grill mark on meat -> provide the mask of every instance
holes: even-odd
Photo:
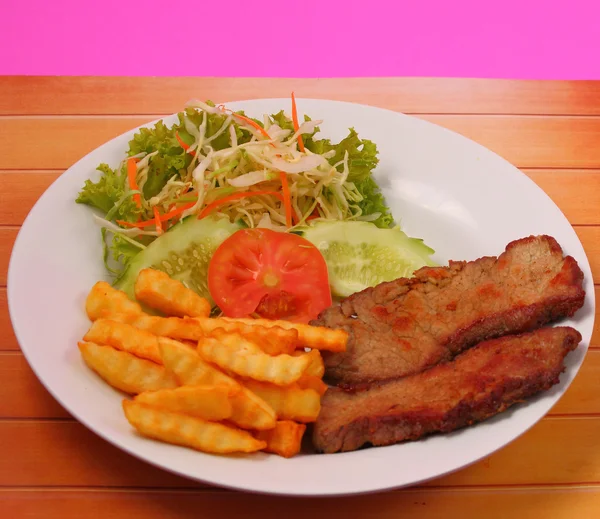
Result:
[[[448,267],[425,267],[416,272],[414,277],[387,282],[353,295],[325,311],[311,324],[344,329],[350,334],[346,351],[337,353],[323,352],[327,381],[332,383],[359,384],[410,375],[451,359],[457,354],[484,340],[510,334],[526,332],[575,313],[584,303],[583,274],[573,257],[563,257],[562,249],[553,237],[546,236],[533,236],[509,243],[504,253],[498,257],[484,257],[471,262],[451,261]]]
[[[564,369],[564,357],[577,346],[583,337],[571,327],[541,328],[533,332],[486,341],[459,355],[452,361],[411,376],[391,381],[375,383],[366,387],[354,387],[347,391],[341,388],[329,388],[322,400],[321,411],[313,430],[313,443],[318,451],[328,453],[354,450],[367,445],[385,445],[417,439],[430,434],[450,432],[484,420],[558,383],[560,374]]]

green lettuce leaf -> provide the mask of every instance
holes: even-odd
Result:
[[[140,247],[136,246],[119,234],[115,233],[112,237],[111,243],[109,246],[112,252],[112,256],[115,261],[121,264],[126,264],[142,250]]]
[[[182,154],[183,150],[179,144],[175,136],[176,127],[168,128],[162,121],[158,121],[152,128],[142,128],[137,132],[129,143],[129,147],[128,155],[132,156],[142,152],[150,153],[158,150],[160,155],[169,153],[172,149],[176,149],[177,154]]]
[[[394,220],[391,214],[379,187],[371,175],[354,182],[357,189],[363,197],[362,201],[358,203],[363,215],[367,215],[379,212],[382,214],[377,219],[372,222],[378,227],[383,228],[390,228],[394,226]]]
[[[169,129],[161,120],[151,128],[141,128],[129,143],[128,155],[133,156],[141,152],[150,153],[158,151],[157,155],[151,158],[149,164],[148,179],[143,187],[144,198],[148,199],[158,194],[170,178],[179,174],[190,164],[192,159],[191,155],[186,153],[179,143],[176,137],[176,132],[180,131],[180,135],[184,141],[180,125],[175,125]]]
[[[295,130],[294,129],[293,121],[285,115],[284,110],[282,110],[277,113],[270,116],[271,120],[281,128],[285,130],[290,130],[293,134]]]
[[[124,275],[131,261],[142,249],[134,244],[120,234],[116,233],[111,236],[109,243],[105,242],[107,249],[105,252],[105,264],[106,268],[114,273],[117,277],[115,283]],[[147,236],[141,236],[134,241],[143,242],[147,245],[152,241],[152,238]],[[107,257],[109,253],[116,267],[117,268],[113,269],[109,266]]]
[[[77,203],[85,204],[101,210],[104,215],[114,208],[118,201],[122,201],[115,212],[114,219],[120,219],[128,221],[133,221],[137,220],[140,210],[136,205],[133,199],[129,198],[122,200],[127,191],[126,188],[127,176],[124,168],[120,171],[111,169],[107,164],[102,164],[96,169],[103,174],[97,183],[90,180],[86,180],[84,186],[76,200]]]
[[[205,113],[207,117],[206,132],[206,138],[210,138],[219,131],[227,117],[226,115]],[[218,151],[230,147],[230,136],[229,129],[228,129],[211,142],[211,146]],[[186,143],[191,144],[194,140],[192,136],[188,134],[183,123],[183,118],[184,112],[178,114],[179,122],[178,129],[181,137]],[[248,131],[236,125],[235,127],[238,144],[241,144],[250,141],[252,134]],[[202,123],[202,114],[194,109],[188,108],[185,113],[190,121],[197,127]],[[214,103],[207,101],[208,106],[214,106]],[[244,111],[240,111],[239,114],[244,115]]]
[[[360,139],[355,129],[351,127],[349,135],[337,144],[332,144],[329,139],[322,139],[314,141],[305,140],[305,146],[313,153],[323,154],[332,150],[336,152],[329,160],[330,164],[335,164],[343,160],[346,152],[348,152],[349,170],[349,174],[348,181],[356,182],[369,177],[373,169],[377,166],[378,162],[377,156],[378,152],[376,145],[372,141],[365,139]],[[338,166],[341,172],[343,166]]]
[[[106,228],[102,228],[101,233],[103,248],[103,260],[106,270],[115,276],[114,284],[124,275],[132,259],[143,250],[142,247],[136,246],[133,241],[139,242],[143,245],[148,245],[153,239],[147,236],[142,236],[141,239],[135,240],[129,239],[121,234],[109,232]]]
[[[376,226],[383,228],[393,227],[394,223],[393,218],[380,191],[379,187],[371,175],[378,163],[378,151],[375,143],[366,139],[360,139],[356,131],[351,127],[348,136],[338,143],[333,145],[329,139],[319,139],[305,138],[304,142],[307,149],[314,153],[323,154],[333,150],[335,154],[328,161],[333,165],[343,160],[346,152],[348,152],[348,158],[349,172],[348,181],[354,183],[357,189],[363,197],[362,201],[358,203],[363,215],[369,215],[378,212],[382,214],[373,222]],[[338,168],[341,172],[343,168],[341,164]]]

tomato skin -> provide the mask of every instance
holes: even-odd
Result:
[[[298,235],[263,229],[243,229],[236,232],[222,243],[214,253],[208,268],[208,287],[212,297],[224,314],[229,317],[246,317],[254,315],[271,319],[281,319],[306,323],[317,317],[320,312],[332,304],[326,263],[322,255],[314,245]]]

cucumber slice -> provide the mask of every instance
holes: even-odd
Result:
[[[135,299],[134,292],[134,285],[140,270],[144,268],[153,268],[165,272],[214,304],[208,289],[207,276],[208,266],[213,253],[222,242],[236,231],[240,229],[241,225],[231,223],[227,218],[206,217],[200,220],[193,215],[174,226],[134,257],[123,276],[116,282],[116,287],[126,292],[131,299]]]
[[[385,281],[389,281],[402,277],[411,277],[416,270],[424,266],[435,266],[430,257],[434,250],[425,245],[423,240],[409,237],[397,227],[390,229],[382,229],[369,222],[351,221],[337,222],[322,222],[301,230],[303,237],[315,245],[322,253],[327,263],[330,286],[334,296],[345,297]]]

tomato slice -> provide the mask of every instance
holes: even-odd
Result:
[[[263,229],[244,229],[236,232],[219,246],[211,259],[208,270],[208,287],[212,297],[225,315],[229,317],[247,317],[252,315],[272,319],[281,319],[305,323],[317,317],[320,312],[332,304],[326,263],[322,255],[314,245],[298,235]]]

